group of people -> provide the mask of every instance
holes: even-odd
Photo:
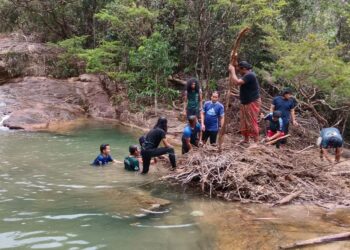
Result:
[[[289,134],[289,125],[299,126],[296,119],[295,110],[297,103],[293,96],[292,89],[287,88],[282,91],[281,95],[275,97],[271,104],[270,113],[264,114],[260,112],[261,106],[260,88],[258,79],[252,69],[252,65],[245,61],[241,61],[237,67],[229,65],[230,78],[230,82],[239,87],[240,111],[240,129],[243,139],[239,144],[250,144],[250,139],[254,140],[251,146],[256,146],[259,142],[259,117],[269,123],[266,127],[266,138],[263,140],[274,142],[277,148],[286,143],[285,135]],[[206,144],[209,138],[210,144],[216,144],[218,133],[224,124],[225,116],[225,112],[223,104],[219,102],[219,91],[214,91],[211,95],[210,100],[203,103],[202,91],[198,80],[193,78],[187,82],[184,101],[184,112],[188,121],[183,131],[182,140],[182,153],[186,154],[194,148]],[[176,169],[176,158],[174,148],[168,141],[166,136],[168,129],[168,120],[164,117],[160,117],[153,129],[139,139],[140,146],[134,145],[129,148],[130,155],[124,159],[124,163],[125,169],[131,171],[139,171],[144,174],[148,173],[152,157],[155,161],[158,156],[168,154],[172,169]],[[339,163],[343,139],[338,129],[334,128],[325,128],[321,132],[318,142],[320,149],[320,157],[331,161],[327,152],[328,148],[336,148],[336,161]],[[103,144],[100,148],[101,153],[92,164],[97,165],[103,165],[114,161],[109,154],[110,150],[108,144]],[[164,147],[158,147],[162,143]]]

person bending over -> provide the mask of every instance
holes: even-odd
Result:
[[[102,144],[100,147],[100,153],[97,157],[93,162],[92,165],[97,166],[104,166],[111,162],[113,163],[117,163],[117,161],[112,158],[110,154],[110,145],[108,144]]]
[[[184,154],[192,150],[194,146],[198,147],[202,139],[202,135],[201,126],[196,116],[194,115],[189,117],[188,122],[188,123],[184,129],[182,139],[182,154]]]
[[[272,113],[270,113],[264,117],[262,113],[262,117],[265,121],[269,121],[269,124],[267,132],[266,139],[267,142],[272,141],[279,138],[284,136],[285,135],[283,131],[283,121],[281,117],[281,112],[279,111],[275,111]],[[275,144],[278,149],[280,146],[280,141],[277,141]]]
[[[140,163],[142,163],[141,155],[141,151],[140,151],[138,146],[137,145],[133,145],[129,147],[129,151],[130,155],[125,158],[124,161],[124,166],[125,170],[132,171],[143,171],[141,170],[140,169]]]
[[[329,157],[327,149],[332,148],[336,149],[335,150],[335,161],[338,163],[340,160],[340,158],[342,150],[343,143],[343,139],[338,129],[336,128],[330,127],[332,128],[326,128],[322,129],[320,133],[320,137],[318,138],[317,145],[320,146],[320,157],[322,160],[324,156],[329,162],[332,162],[331,158]]]
[[[144,174],[148,173],[150,164],[152,157],[160,156],[168,153],[172,168],[173,171],[176,167],[176,160],[174,148],[170,145],[166,138],[167,130],[167,119],[164,117],[160,117],[157,122],[153,129],[149,131],[145,137],[145,140],[142,145],[141,156],[142,154],[143,168],[142,173]],[[164,147],[157,148],[162,141],[164,145]]]
[[[211,98],[211,101],[207,101],[204,105],[201,114],[202,130],[204,131],[203,136],[203,143],[207,143],[206,142],[210,137],[210,144],[215,144],[217,139],[217,135],[219,131],[219,129],[223,126],[224,122],[224,106],[218,101],[219,97],[219,93],[217,91],[213,91]]]

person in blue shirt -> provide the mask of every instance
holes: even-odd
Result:
[[[295,108],[297,104],[296,100],[292,97],[292,90],[288,88],[286,88],[282,91],[282,95],[278,96],[273,99],[270,111],[273,112],[277,110],[282,112],[280,113],[282,113],[281,117],[283,121],[283,130],[286,135],[288,134],[290,121],[291,119],[293,126],[297,126],[299,125],[296,119],[295,110]]]
[[[203,143],[207,143],[206,142],[210,137],[210,142],[211,144],[215,144],[217,139],[217,135],[220,128],[223,126],[224,122],[224,106],[218,101],[219,97],[219,93],[216,91],[214,92],[213,92],[211,97],[211,101],[208,101],[204,103],[203,109],[201,113],[202,130],[204,131],[203,136]]]
[[[110,145],[108,144],[102,144],[100,147],[100,156],[99,154],[93,162],[92,165],[97,166],[104,166],[111,162],[114,163],[118,162],[112,158],[110,154]]]
[[[320,157],[322,160],[324,156],[329,162],[333,162],[332,161],[329,156],[327,150],[329,148],[334,148],[335,150],[335,161],[338,162],[340,161],[340,158],[342,150],[343,142],[344,142],[339,130],[336,128],[332,127],[330,128],[326,128],[322,129],[320,133],[320,137],[318,138],[317,145],[320,146]]]
[[[281,117],[281,112],[279,111],[274,111],[273,113],[269,113],[269,114],[265,116],[262,114],[261,114],[263,119],[266,121],[269,121],[269,125],[267,129],[266,140],[267,142],[272,141],[285,135],[283,129],[283,121]],[[275,144],[278,149],[280,146],[280,141],[277,141]]]
[[[201,142],[202,138],[202,132],[200,123],[198,122],[198,118],[194,115],[193,115],[189,117],[188,122],[188,123],[184,129],[182,139],[182,154],[188,153],[188,152],[192,150],[194,146],[198,147]]]

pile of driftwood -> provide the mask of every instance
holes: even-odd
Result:
[[[276,205],[280,205],[294,201],[310,201],[319,205],[327,204],[350,205],[350,182],[347,177],[334,175],[332,173],[332,165],[322,162],[315,155],[315,151],[311,150],[299,151],[288,149],[277,150],[272,147],[261,146],[254,148],[244,148],[240,146],[232,145],[228,148],[224,149],[221,153],[214,147],[206,146],[183,156],[180,160],[180,168],[175,172],[165,178],[169,180],[184,185],[198,187],[205,193],[212,197],[220,197],[230,201],[266,203],[272,203]]]

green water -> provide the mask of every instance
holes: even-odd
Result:
[[[0,249],[14,248],[19,249],[148,249],[210,249],[212,240],[209,235],[202,231],[191,214],[192,208],[184,202],[185,195],[160,186],[144,185],[158,177],[156,173],[145,176],[124,171],[121,165],[115,165],[103,168],[94,168],[88,165],[98,153],[98,146],[102,143],[111,143],[112,156],[121,161],[127,153],[128,145],[135,143],[137,137],[134,132],[111,125],[100,126],[89,125],[67,134],[32,133],[20,132],[0,132]],[[159,209],[156,214],[148,214],[143,210],[152,204],[154,196],[171,200],[172,204]]]
[[[155,182],[165,171],[152,165],[150,174],[145,176],[124,171],[123,166],[118,164],[102,168],[94,168],[89,165],[98,153],[98,148],[101,143],[110,143],[113,157],[121,161],[127,153],[128,145],[136,143],[138,135],[135,131],[109,124],[89,123],[75,130],[58,134],[48,133],[0,132],[0,249],[68,249],[72,250],[85,249],[178,249],[182,250],[213,249],[267,249],[278,249],[279,245],[326,235],[350,231],[350,209],[324,211],[317,207],[308,205],[288,206],[276,208],[266,205],[230,203],[203,198],[183,189]],[[350,242],[344,241],[305,249],[350,249]],[[146,210],[154,204],[165,203],[164,199],[172,202],[151,214]]]

